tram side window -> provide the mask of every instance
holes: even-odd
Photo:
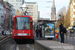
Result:
[[[15,18],[15,29],[18,29],[17,18]]]
[[[12,27],[14,30],[14,19],[12,22]]]
[[[33,25],[31,21],[31,29],[33,29]]]

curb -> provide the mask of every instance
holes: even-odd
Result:
[[[35,40],[35,44],[38,49],[39,50],[54,50],[48,47],[43,45]]]

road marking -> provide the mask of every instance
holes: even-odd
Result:
[[[19,46],[17,44],[16,49],[17,50],[19,50]]]
[[[32,49],[33,50],[34,50],[34,49],[31,44],[29,44]]]
[[[28,48],[31,48],[29,47],[31,46],[27,45]]]

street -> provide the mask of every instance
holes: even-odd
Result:
[[[75,0],[9,0],[11,1],[7,0],[0,0],[0,50],[75,50]]]
[[[17,43],[11,38],[9,39],[11,40],[1,45],[1,50],[37,50],[34,44],[31,44],[27,41],[21,42],[23,41],[18,41],[21,43]]]

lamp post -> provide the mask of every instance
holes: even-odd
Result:
[[[28,15],[28,12],[27,12],[28,7],[20,7],[22,9],[23,15]],[[26,10],[25,9],[26,9]],[[24,10],[25,10],[25,11]]]

